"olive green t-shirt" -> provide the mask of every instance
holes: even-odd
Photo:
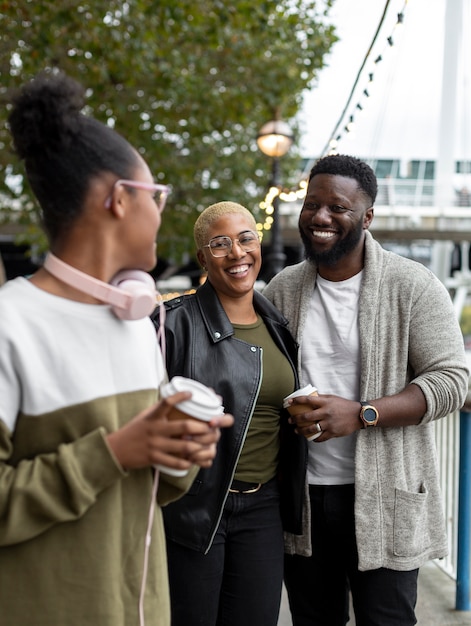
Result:
[[[295,385],[294,375],[288,360],[276,345],[269,333],[261,317],[258,316],[257,322],[247,325],[233,324],[235,337],[250,344],[256,345],[262,348],[262,378],[260,391],[253,415],[235,473],[235,478],[242,481],[264,483],[274,477],[277,469],[279,446],[279,431],[280,413],[284,397],[294,391]]]

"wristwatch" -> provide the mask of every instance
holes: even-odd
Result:
[[[361,406],[360,414],[360,418],[363,424],[363,428],[372,426],[376,426],[379,419],[379,413],[377,409],[373,406],[367,402],[360,402]]]

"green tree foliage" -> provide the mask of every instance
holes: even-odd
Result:
[[[14,215],[26,224],[36,224],[38,220],[34,202],[22,180],[20,167],[12,151],[6,121],[10,91],[46,67],[58,67],[88,87],[87,109],[96,117],[113,127],[135,145],[148,162],[157,181],[169,183],[173,186],[159,240],[159,253],[178,263],[192,247],[191,236],[193,222],[198,212],[211,203],[226,199],[240,202],[253,210],[266,190],[270,167],[269,159],[259,152],[255,140],[259,128],[277,114],[287,121],[293,118],[300,108],[303,90],[311,86],[335,38],[334,28],[327,21],[332,0],[235,0],[228,2],[213,0],[135,0],[124,1],[104,0],[0,0],[0,96],[3,106],[0,115],[0,194],[6,198],[6,205],[15,207]],[[293,174],[296,151],[282,160],[283,180],[289,183]]]

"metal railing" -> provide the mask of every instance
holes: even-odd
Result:
[[[455,580],[457,572],[457,534],[459,475],[459,412],[455,412],[446,418],[435,422],[435,433],[438,458],[440,482],[448,541],[448,556],[436,563]]]
[[[435,430],[440,476],[440,480],[449,546],[449,552],[447,557],[441,560],[437,560],[436,564],[451,577],[456,580],[456,610],[467,611],[471,610],[471,602],[470,598],[471,590],[470,580],[471,556],[471,414],[466,411],[453,413],[445,419],[435,421]]]
[[[419,178],[415,179],[387,178],[383,179],[378,179],[378,192],[376,202],[377,205],[393,206],[433,206],[436,202],[436,197],[440,190],[440,186],[435,180]],[[460,183],[455,190],[454,197],[450,198],[449,204],[453,206],[466,207],[471,207],[471,192],[466,186]]]
[[[389,206],[430,206],[434,204],[435,185],[433,180],[412,180],[390,179],[378,179],[378,192],[375,204]]]
[[[458,510],[457,551],[457,575],[456,610],[471,611],[471,584],[470,580],[471,564],[471,448],[471,413],[462,411],[460,415],[460,444]]]

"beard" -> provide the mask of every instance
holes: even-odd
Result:
[[[347,236],[339,241],[326,251],[320,252],[316,252],[313,247],[311,238],[304,233],[303,229],[299,225],[299,231],[304,247],[305,258],[309,261],[314,262],[317,266],[322,265],[332,267],[345,256],[353,250],[357,246],[361,239],[363,230],[363,224],[360,219],[355,229],[351,231]]]

